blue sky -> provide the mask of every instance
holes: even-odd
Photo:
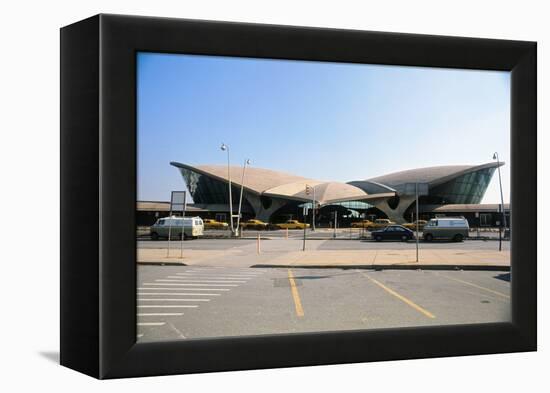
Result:
[[[275,60],[170,54],[139,53],[138,61],[138,200],[169,200],[170,191],[185,189],[182,177],[168,162],[175,161],[191,164],[226,164],[226,155],[218,148],[223,141],[230,146],[232,165],[242,165],[244,158],[250,158],[253,166],[283,171],[322,180],[345,181],[364,179],[400,170],[438,165],[490,163],[495,150],[508,165],[510,154],[510,74],[504,72]],[[484,198],[483,203],[501,202],[496,172]],[[504,198],[507,203],[510,187],[509,165],[502,167]]]

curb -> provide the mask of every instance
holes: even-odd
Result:
[[[477,271],[510,271],[510,266],[484,265],[405,265],[282,265],[260,264],[249,266],[252,268],[280,268],[319,269],[341,269],[345,270],[354,269],[385,270],[454,270]]]

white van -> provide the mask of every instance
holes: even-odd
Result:
[[[196,238],[200,236],[203,236],[204,226],[203,220],[199,217],[185,217],[171,216],[173,217],[160,218],[156,222],[150,229],[150,235],[152,240],[157,240],[160,238],[168,238],[169,235],[173,239],[181,239],[183,231],[183,236],[185,239],[192,238]]]
[[[438,217],[430,220],[423,228],[423,237],[425,241],[431,241],[434,239],[450,239],[454,241],[461,242],[465,238],[469,236],[469,225],[467,220],[463,217]]]

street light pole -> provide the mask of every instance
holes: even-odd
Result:
[[[316,208],[315,191],[315,186],[313,186],[312,189],[313,189],[312,212],[312,231],[315,231],[315,216]]]
[[[233,216],[232,195],[231,173],[230,168],[229,146],[223,143],[222,144],[220,148],[223,151],[227,151],[228,173],[229,195],[229,205],[230,221],[230,225],[231,233],[234,234]]]
[[[418,183],[416,183],[415,186],[415,200],[416,220],[416,262],[420,261],[419,260],[419,221],[418,223],[419,217],[419,202],[418,187]]]
[[[503,199],[502,182],[501,178],[500,163],[498,153],[499,152],[495,152],[493,156],[494,161],[496,158],[497,162],[497,166],[499,181],[500,192],[501,198],[502,220],[503,219],[504,230],[506,230],[507,225]],[[499,244],[499,251],[501,251],[501,244]],[[500,228],[499,233],[502,232]]]
[[[244,162],[241,183],[241,187],[239,201],[236,231],[236,236],[239,236],[240,225],[241,211],[243,193],[244,185],[245,174],[246,166],[251,164],[249,163],[251,163],[250,159],[246,159]]]

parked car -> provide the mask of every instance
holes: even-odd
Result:
[[[204,228],[207,229],[226,229],[228,228],[228,224],[227,223],[218,221],[214,219],[205,219],[203,220],[204,224]]]
[[[415,231],[416,229],[416,223],[417,221],[412,221],[414,222],[410,223],[403,224],[403,226],[411,230]],[[427,222],[426,220],[418,220],[418,229],[421,231],[422,231]]]
[[[360,220],[362,221],[358,221],[351,223],[351,227],[354,228],[366,228],[368,229],[371,225],[372,227],[373,222],[369,220]]]
[[[303,223],[302,223],[297,220],[289,220],[284,223],[281,223],[275,224],[277,228],[282,229],[300,229],[309,228],[311,224]]]
[[[461,242],[465,238],[469,236],[469,225],[467,220],[463,217],[445,217],[443,218],[435,218],[430,220],[425,226],[423,230],[423,236],[424,240],[429,241],[436,239],[450,239],[454,241]]]
[[[388,219],[375,219],[373,223],[367,228],[370,230],[375,229],[373,230],[384,228],[390,225],[394,225],[396,223]]]
[[[255,229],[262,230],[267,228],[268,224],[260,220],[256,219],[250,219],[252,220],[245,221],[239,224],[244,229]]]
[[[196,238],[203,235],[204,223],[200,217],[183,217],[171,216],[173,217],[159,218],[156,222],[150,229],[150,235],[152,240],[157,240],[161,238],[166,238],[179,239],[183,238],[187,239],[192,238]]]
[[[372,238],[377,241],[390,240],[397,240],[406,241],[414,239],[414,232],[400,225],[390,225],[380,230],[372,231],[371,234]]]

